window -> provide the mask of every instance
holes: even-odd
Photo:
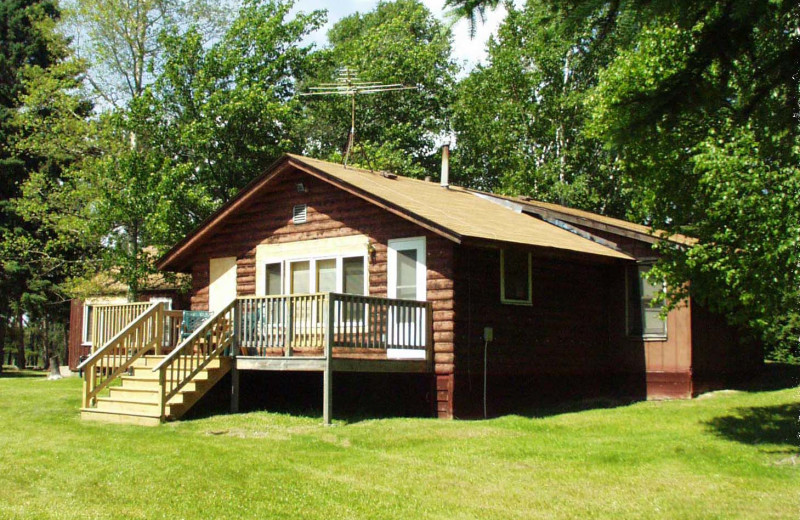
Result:
[[[337,280],[336,271],[336,260],[334,259],[316,260],[316,288],[315,292],[336,292],[336,286]]]
[[[652,283],[647,279],[647,275],[651,268],[652,264],[639,264],[628,269],[627,283],[628,303],[627,307],[628,335],[639,336],[646,338],[667,338],[666,321],[660,317],[664,306],[663,299],[656,301],[659,296],[663,293],[665,288],[663,283]]]
[[[308,261],[290,262],[290,294],[306,294],[310,293],[310,281],[309,277],[310,273],[310,262]]]
[[[83,345],[92,345],[92,320],[94,313],[94,306],[87,304],[84,305],[83,319],[82,342]]]
[[[517,250],[501,250],[501,302],[508,304],[517,304],[528,305],[532,304],[532,279],[531,258],[530,253]]]
[[[351,257],[342,259],[342,267],[341,282],[342,292],[348,294],[361,295],[365,295],[364,274],[364,257]],[[364,315],[364,307],[359,305],[345,307],[343,316],[345,321],[355,322],[359,322],[363,321]]]
[[[417,293],[416,279],[417,253],[416,249],[410,249],[408,250],[399,250],[397,253],[397,274],[396,297],[400,299],[405,299],[412,300],[416,299]]]
[[[264,285],[265,295],[280,295],[286,292],[290,294],[308,294],[313,293],[336,292],[359,295],[366,295],[365,272],[365,256],[355,256],[351,257],[316,258],[286,261],[286,273],[284,281],[284,262],[269,262],[264,265],[265,280]]]
[[[390,239],[387,244],[387,293],[390,298],[424,301],[427,293],[426,244],[425,237],[410,237],[399,239]]]
[[[278,262],[279,263],[272,263],[266,264],[266,282],[265,295],[268,296],[280,295],[283,293],[282,284],[282,264]]]
[[[166,297],[152,297],[148,300],[151,304],[153,303],[160,302],[164,304],[164,309],[167,310],[172,310],[172,298]]]
[[[351,257],[349,258],[344,258],[342,262],[342,292],[348,294],[365,295],[364,272],[364,257]]]

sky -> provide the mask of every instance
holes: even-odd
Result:
[[[478,63],[484,62],[486,55],[486,43],[491,35],[495,33],[505,14],[505,10],[501,7],[494,11],[487,11],[485,22],[478,20],[478,24],[474,38],[470,38],[469,31],[469,23],[465,20],[461,20],[453,26],[454,42],[453,46],[455,59],[464,65],[462,72],[467,72]],[[298,0],[295,5],[295,10],[307,12],[316,9],[326,9],[328,13],[328,21],[325,27],[311,36],[311,41],[321,46],[325,44],[327,32],[337,20],[356,12],[369,12],[377,5],[378,0]],[[436,17],[448,23],[443,10],[444,0],[421,0]]]

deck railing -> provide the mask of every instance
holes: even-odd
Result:
[[[331,333],[331,347],[361,353],[387,353],[403,357],[424,359],[425,351],[431,346],[431,305],[424,302],[332,293],[322,293],[307,295],[290,295],[238,298],[237,304],[236,338],[241,354],[255,356],[283,355],[291,356],[297,352],[322,350],[326,343],[326,334]]]
[[[233,329],[236,312],[237,301],[235,300],[207,320],[182,342],[154,368],[152,372],[158,372],[161,391],[160,400],[161,416],[165,418],[165,408],[171,398],[179,392],[196,375],[214,360],[229,352],[233,344]]]
[[[78,370],[83,370],[85,374],[84,380],[83,407],[87,408],[93,406],[99,393],[110,385],[115,379],[128,370],[135,360],[151,351],[159,355],[164,335],[164,318],[163,303],[158,302],[148,305],[147,309],[95,351],[91,356],[78,366]]]
[[[135,303],[113,304],[101,304],[89,305],[90,310],[88,319],[90,320],[89,327],[93,352],[104,345],[132,322],[138,318],[141,314],[151,306],[151,302],[133,302]]]
[[[162,344],[164,348],[163,351],[170,351],[174,348],[181,342],[180,338],[181,334],[181,327],[183,319],[183,310],[169,310],[164,312],[165,321],[164,330],[164,339]]]

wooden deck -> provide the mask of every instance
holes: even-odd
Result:
[[[148,407],[148,425],[154,417],[162,421],[180,416],[174,412],[176,402],[198,385],[197,377],[206,377],[212,367],[224,360],[232,370],[232,412],[238,410],[239,370],[299,371],[321,372],[323,376],[323,422],[330,424],[332,416],[332,377],[334,372],[419,373],[433,372],[432,310],[431,303],[331,293],[237,298],[209,318],[185,339],[179,340],[180,311],[166,311],[160,303],[149,306],[138,316],[130,309],[126,309],[129,321],[119,319],[103,330],[112,337],[79,366],[86,371],[82,411],[84,416],[137,423],[129,409],[114,411],[114,400],[104,397],[146,355],[168,353],[151,369],[154,385],[151,402],[134,404]]]

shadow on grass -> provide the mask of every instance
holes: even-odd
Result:
[[[737,389],[756,392],[778,390],[790,388],[800,385],[800,365],[770,362],[766,362],[763,368],[757,376],[745,382],[737,387]]]
[[[40,378],[45,377],[49,374],[45,371],[21,370],[15,368],[9,369],[4,367],[2,372],[0,372],[0,378]]]
[[[735,414],[717,417],[706,423],[710,430],[716,434],[727,439],[749,445],[759,445],[763,444],[780,445],[788,447],[787,452],[800,452],[797,446],[798,438],[798,411],[800,407],[800,403],[762,407],[739,408],[734,410]]]

